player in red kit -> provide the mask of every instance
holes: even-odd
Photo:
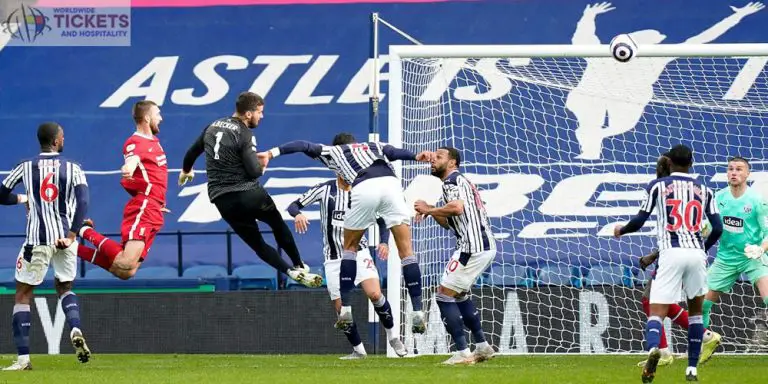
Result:
[[[133,108],[133,117],[136,123],[136,132],[126,140],[122,150],[126,162],[122,167],[122,177],[121,184],[131,197],[124,209],[121,227],[122,245],[95,231],[92,222],[88,221],[79,233],[81,237],[97,247],[93,248],[81,245],[78,250],[78,256],[86,261],[101,267],[123,280],[133,277],[150,249],[156,235],[164,223],[163,214],[168,211],[165,207],[168,175],[166,155],[156,136],[159,131],[159,125],[162,120],[159,107],[153,102],[145,100],[136,103]]]

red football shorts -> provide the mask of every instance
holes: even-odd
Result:
[[[163,217],[162,206],[157,202],[142,195],[137,195],[130,200],[125,206],[121,228],[122,242],[124,247],[129,240],[135,240],[144,241],[145,245],[139,261],[143,261],[149,251],[157,233],[160,231],[164,222]]]

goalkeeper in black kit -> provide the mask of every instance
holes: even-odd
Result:
[[[257,180],[263,173],[263,169],[256,156],[256,140],[251,131],[257,127],[263,116],[264,102],[263,97],[251,92],[244,92],[238,96],[235,106],[236,111],[232,116],[218,119],[207,126],[186,153],[183,163],[183,169],[179,177],[179,185],[184,185],[194,177],[192,168],[196,159],[205,151],[209,199],[216,206],[222,217],[245,243],[264,261],[279,271],[284,273],[294,280],[308,287],[318,287],[322,285],[322,276],[310,273],[308,268],[302,261],[292,234],[283,219],[272,198]],[[288,264],[273,247],[266,243],[257,224],[257,220],[265,223],[272,229],[278,246],[288,254],[293,265]]]

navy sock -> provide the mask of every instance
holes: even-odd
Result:
[[[648,350],[659,346],[661,337],[662,327],[661,319],[657,316],[652,316],[648,318],[646,333],[646,342]]]
[[[472,300],[466,295],[463,300],[456,302],[462,316],[464,324],[471,332],[475,343],[481,343],[486,341],[485,337],[478,314],[479,314]]]
[[[350,306],[350,296],[351,292],[354,288],[354,282],[356,278],[357,263],[356,262],[356,254],[355,252],[344,250],[340,267],[340,293],[342,306]]]
[[[404,281],[408,290],[412,305],[414,311],[422,311],[422,299],[421,274],[418,263],[415,256],[409,256],[402,259],[402,273]]]
[[[452,337],[458,351],[466,350],[468,348],[468,344],[464,329],[464,325],[461,313],[454,298],[439,294],[436,297],[436,301],[440,310],[442,319],[447,331]]]
[[[344,329],[344,333],[351,345],[354,347],[362,343],[356,324],[356,323],[353,322],[345,331]]]
[[[699,316],[689,316],[688,341],[689,341],[688,352],[688,367],[696,367],[698,363],[699,359],[702,341],[704,333],[703,318],[700,314]]]
[[[26,304],[16,304],[13,308],[13,321],[12,321],[14,341],[16,345],[18,355],[29,355],[30,351],[29,344],[29,336],[31,325],[31,320],[30,305]]]
[[[378,314],[380,321],[382,325],[385,329],[392,329],[394,325],[392,312],[391,307],[389,303],[383,295],[379,299],[379,300],[373,303],[375,312]]]
[[[77,297],[73,292],[69,291],[63,294],[61,298],[61,305],[66,317],[68,323],[71,328],[80,328],[80,317],[79,306],[78,302]]]

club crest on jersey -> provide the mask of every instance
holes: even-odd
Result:
[[[752,207],[750,204],[748,204],[743,207],[744,213],[748,214],[751,213],[753,208]]]
[[[744,220],[740,218],[729,216],[724,216],[723,219],[724,229],[730,232],[737,233],[742,233],[744,225]]]

